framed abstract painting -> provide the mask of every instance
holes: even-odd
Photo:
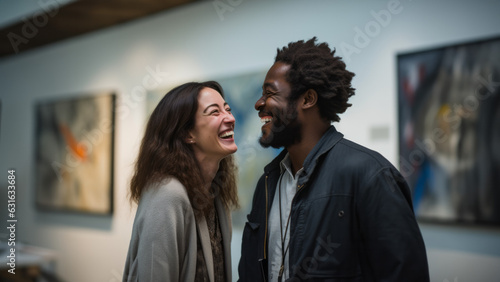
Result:
[[[36,203],[39,208],[48,210],[81,212],[95,214],[113,214],[113,165],[115,109],[115,95],[111,93],[97,93],[91,96],[37,102],[35,109],[35,123],[36,127],[35,140],[35,174]]]
[[[464,223],[500,225],[500,38],[490,39],[401,54],[397,56],[399,143],[400,169],[412,189],[415,212],[418,219],[451,223]]]

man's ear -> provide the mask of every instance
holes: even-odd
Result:
[[[318,95],[316,91],[312,89],[308,89],[303,95],[303,98],[302,109],[308,109],[314,107],[317,103],[318,99]]]

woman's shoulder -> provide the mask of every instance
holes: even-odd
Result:
[[[166,208],[168,208],[169,204],[172,204],[176,206],[190,206],[189,198],[185,187],[175,178],[166,178],[162,180],[154,183],[149,184],[147,188],[144,191],[141,197],[140,204],[144,204],[156,206]]]
[[[183,185],[176,179],[170,178],[148,185],[145,189],[138,204],[134,225],[134,232],[140,234],[138,238],[164,238],[168,232],[176,232],[177,228],[183,229],[185,225],[193,226],[195,219],[193,210],[186,192]]]

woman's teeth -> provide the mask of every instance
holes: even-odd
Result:
[[[234,131],[227,131],[219,135],[220,138],[225,138],[232,137],[234,135]]]

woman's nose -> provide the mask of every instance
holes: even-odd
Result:
[[[233,114],[231,112],[227,112],[225,119],[224,117],[224,122],[229,123],[233,123],[233,124],[235,123],[235,119]]]

